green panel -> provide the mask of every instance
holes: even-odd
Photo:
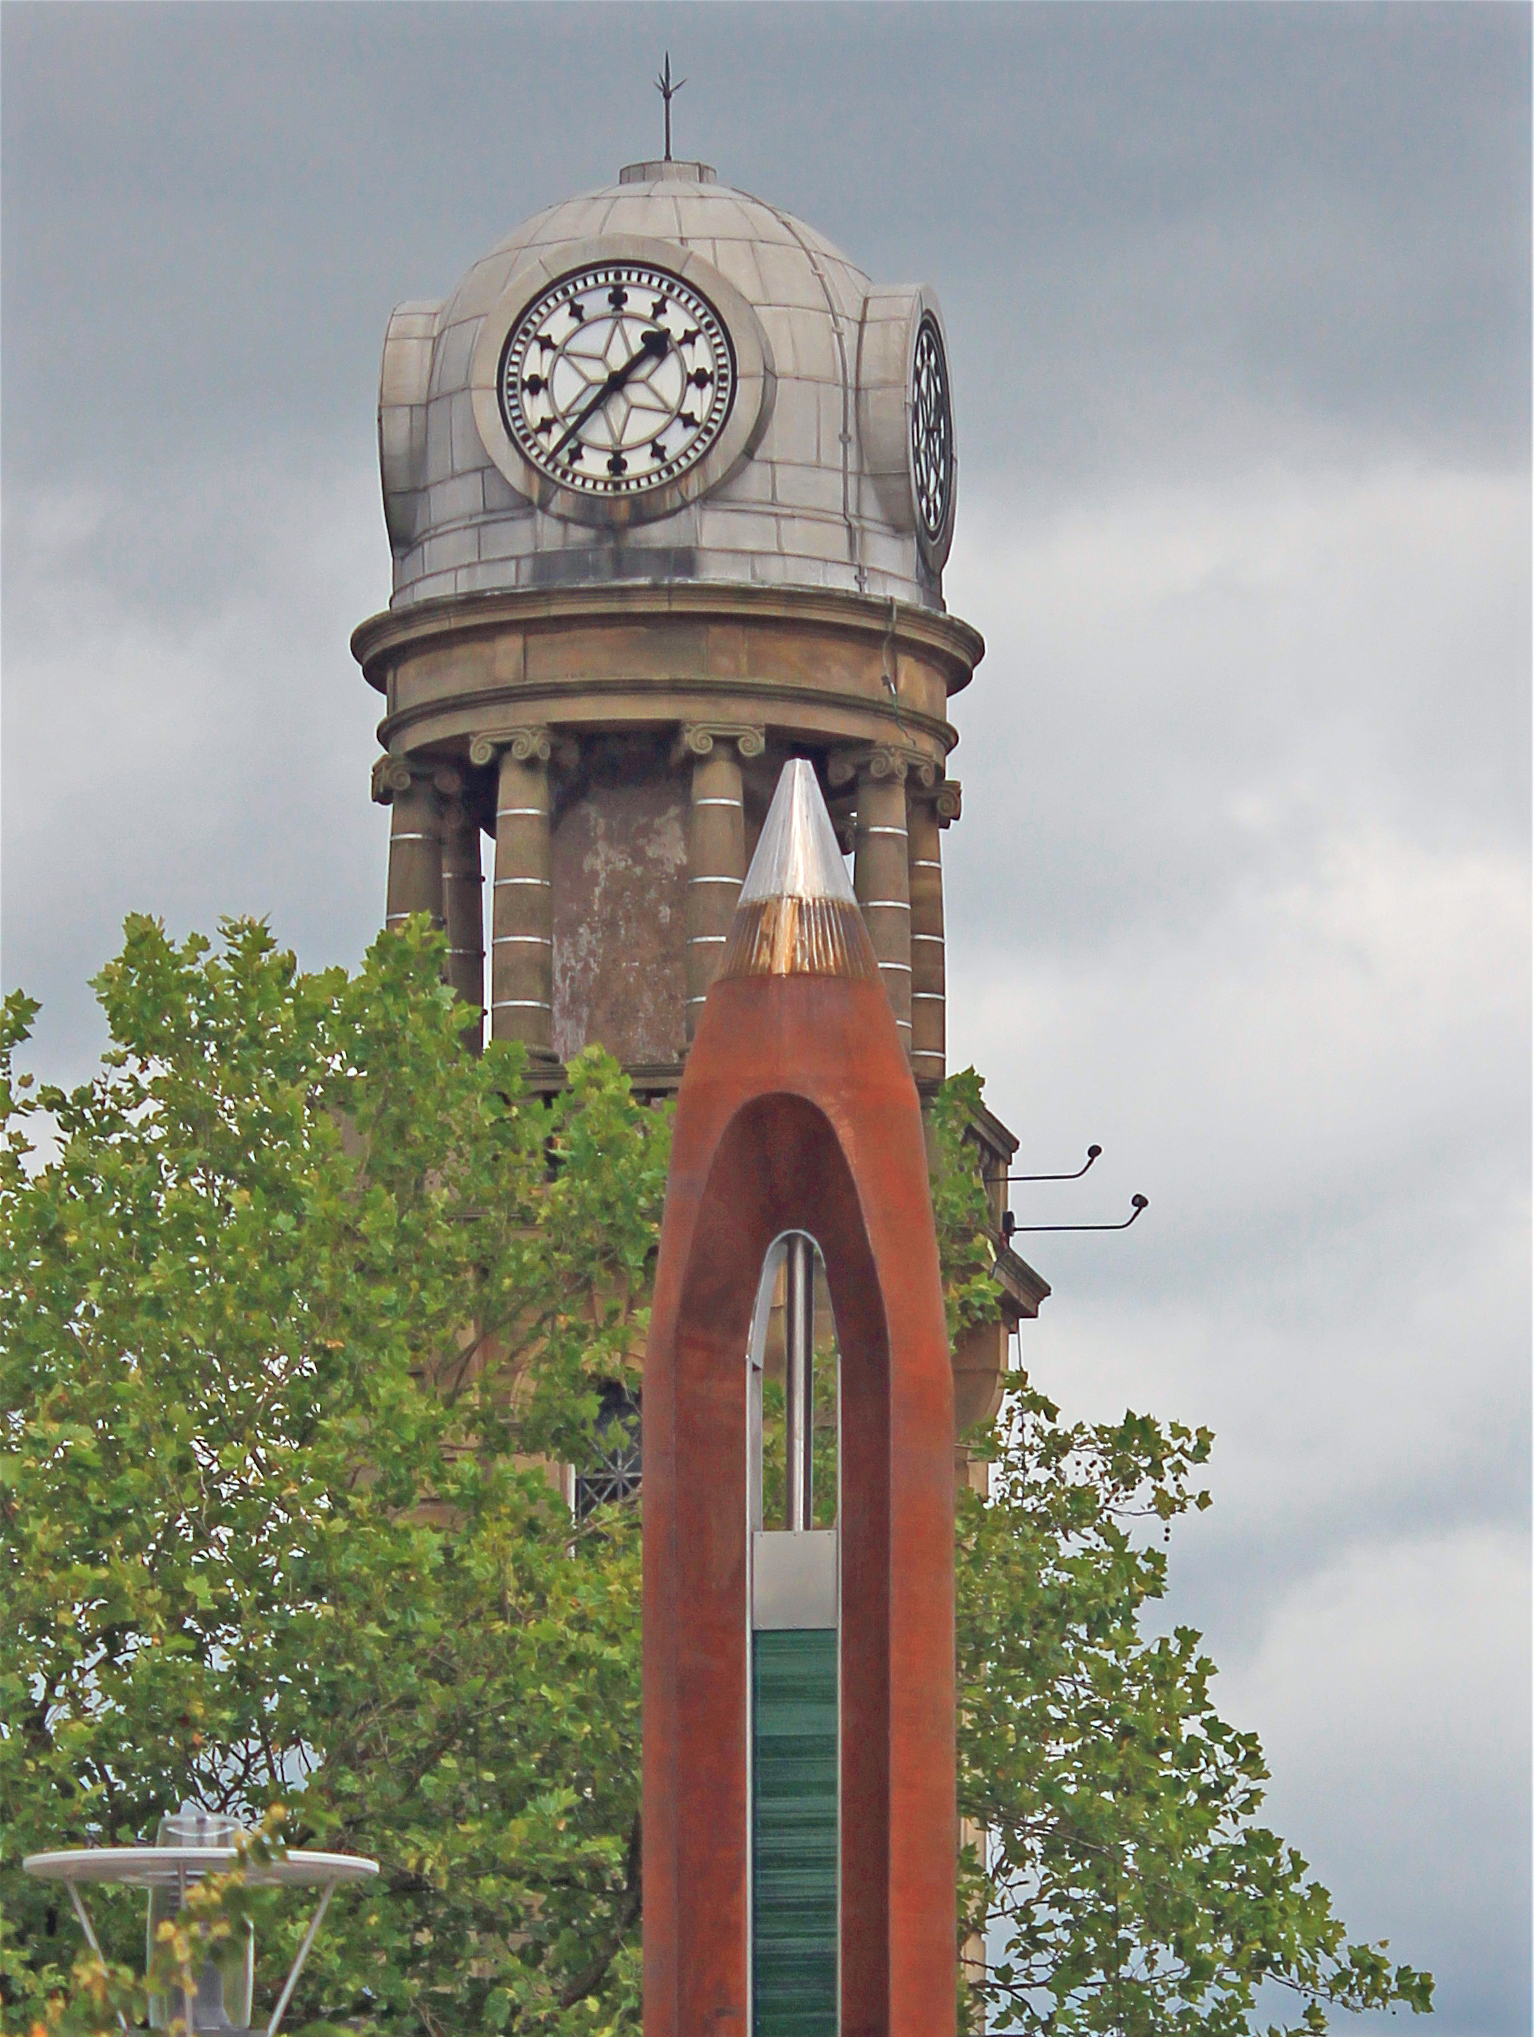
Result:
[[[753,1641],[753,2037],[837,2037],[837,1874],[838,1830],[837,1633],[831,1629],[756,1631]]]

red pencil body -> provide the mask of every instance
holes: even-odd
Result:
[[[847,973],[736,973],[713,984],[681,1086],[644,1381],[644,2026],[647,2037],[746,2037],[749,2030],[749,1663],[747,1468],[748,1345],[759,1279],[769,1245],[787,1229],[810,1232],[823,1252],[841,1353],[840,1988],[842,2037],[952,2037],[956,1980],[952,1385],[918,1096],[859,923]],[[736,959],[769,946],[751,933],[743,894]]]

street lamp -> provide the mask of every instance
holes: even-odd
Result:
[[[232,1820],[184,1803],[179,1812],[161,1818],[155,1846],[84,1848],[34,1854],[23,1859],[24,1871],[39,1879],[65,1883],[88,1945],[100,1958],[101,1948],[79,1888],[83,1884],[116,1884],[145,1888],[149,1892],[146,1959],[152,1958],[158,1925],[183,1907],[189,1887],[210,1874],[227,1873],[240,1864],[237,1843],[243,1830]],[[215,2032],[254,2037],[251,2021],[254,1962],[254,1934],[247,1921],[243,1942],[205,1963],[194,1996],[150,1997],[150,2027],[165,2028],[181,2010],[189,2033]],[[278,1859],[243,1866],[246,1886],[318,1887],[319,1900],[263,2035],[275,2037],[336,1886],[343,1882],[368,1879],[378,1874],[378,1862],[359,1856],[293,1850]]]

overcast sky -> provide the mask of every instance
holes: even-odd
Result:
[[[31,7],[10,2],[3,35],[3,978],[45,998],[36,1062],[66,1079],[86,1073],[102,1039],[85,980],[112,951],[126,910],[159,912],[178,931],[260,911],[308,965],[358,958],[382,915],[386,821],[366,792],[378,706],[347,654],[348,631],[389,593],[374,451],[377,360],[391,305],[446,294],[469,262],[528,213],[659,149],[653,74],[666,47],[689,82],[677,103],[678,150],[812,221],[881,281],[935,284],[951,330],[962,482],[948,603],[987,635],[990,654],[955,710],[966,815],[948,835],[952,1060],[978,1064],[1031,1169],[1068,1168],[1095,1139],[1105,1157],[1079,1187],[1016,1192],[1022,1222],[1117,1218],[1138,1189],[1152,1208],[1128,1235],[1019,1240],[1056,1289],[1025,1343],[1032,1372],[1071,1414],[1139,1408],[1216,1426],[1215,1508],[1173,1541],[1174,1612],[1207,1632],[1227,1716],[1261,1732],[1275,1772],[1269,1810],[1327,1881],[1351,1925],[1439,1974],[1440,2037],[1525,2037],[1529,2027],[1529,11],[1516,7],[762,8]]]

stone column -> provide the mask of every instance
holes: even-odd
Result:
[[[483,906],[480,831],[479,821],[461,794],[446,800],[443,811],[442,872],[445,923],[448,936],[447,979],[458,998],[478,1008],[485,1003]],[[478,1022],[465,1030],[477,1052],[482,1030]]]
[[[904,1047],[912,1052],[912,984],[911,913],[906,781],[911,757],[893,746],[880,746],[832,757],[829,772],[832,785],[856,778],[856,822],[853,883]]]
[[[911,786],[908,804],[912,987],[912,1069],[919,1086],[939,1085],[946,1074],[945,1004],[945,946],[940,831],[959,812],[959,787],[955,781],[943,781],[931,789]]]
[[[373,799],[391,807],[391,832],[385,926],[397,930],[412,913],[427,913],[439,929],[443,924],[442,841],[441,809],[432,770],[393,756],[378,759],[373,771]]]
[[[488,763],[499,751],[494,884],[492,915],[491,1029],[494,1039],[523,1040],[533,1061],[552,1062],[553,914],[551,871],[549,762],[554,741],[548,728],[535,727],[476,737],[469,748],[472,763]]]
[[[688,724],[683,727],[679,755],[692,757],[691,813],[688,845],[686,1039],[691,1044],[707,993],[719,964],[746,869],[741,757],[761,756],[765,748],[765,729],[739,724]]]

